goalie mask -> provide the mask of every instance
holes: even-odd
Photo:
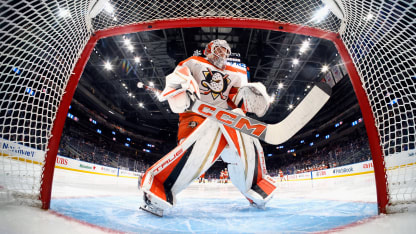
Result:
[[[224,69],[226,65],[227,60],[231,53],[231,51],[230,47],[226,41],[224,40],[216,39],[207,44],[207,45],[204,51],[204,55],[206,56],[209,62],[210,62],[217,67],[221,69]]]

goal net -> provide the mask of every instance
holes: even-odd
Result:
[[[346,66],[363,114],[374,163],[380,212],[392,211],[395,207],[406,208],[416,204],[415,128],[416,102],[415,97],[416,89],[416,27],[416,3],[404,0],[393,1],[367,0],[348,1],[342,0],[330,1],[310,0],[288,1],[241,0],[191,1],[150,0],[146,1],[118,0],[61,1],[57,0],[37,1],[1,1],[0,53],[0,201],[24,201],[47,209],[49,205],[54,166],[62,130],[70,102],[83,69],[94,46],[99,38],[140,31],[184,27],[245,27],[289,32],[323,38],[334,42]],[[315,12],[329,10],[327,16],[318,17]]]

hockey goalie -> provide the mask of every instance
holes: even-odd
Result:
[[[226,65],[227,59],[231,53],[230,47],[226,41],[217,39],[209,43],[204,50],[205,57],[193,56],[179,63],[174,72],[166,77],[166,86],[161,95],[162,99],[167,100],[172,111],[179,114],[178,146],[148,169],[143,176],[140,187],[143,192],[144,203],[140,208],[159,216],[163,216],[163,211],[175,205],[176,201],[176,195],[183,190],[195,179],[204,173],[221,157],[227,164],[230,180],[247,199],[252,206],[263,209],[276,190],[275,183],[271,177],[267,175],[263,150],[259,140],[213,120],[205,118],[188,110],[193,97],[216,106],[232,110],[237,113],[242,114],[249,112],[253,113],[260,117],[264,115],[268,109],[270,101],[264,85],[260,83],[248,83],[246,71]]]

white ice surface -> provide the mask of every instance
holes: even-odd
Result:
[[[310,181],[290,182],[279,183],[279,189],[274,199],[283,198],[318,199],[344,201],[367,202],[376,202],[376,194],[373,174]],[[59,216],[52,212],[30,207],[8,205],[10,206],[0,206],[0,233],[107,233],[111,230],[101,228],[68,218]],[[142,196],[137,187],[137,183],[135,179],[95,175],[56,169],[54,180],[52,198],[88,197],[125,196]],[[328,231],[343,233],[415,233],[416,227],[416,213],[400,213],[402,214],[383,215],[341,228]],[[177,196],[179,201],[188,197],[197,198],[245,198],[230,184],[218,184],[214,183],[202,184],[194,183]]]

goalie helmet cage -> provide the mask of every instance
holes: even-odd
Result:
[[[343,0],[325,1],[331,12],[320,21],[313,14],[324,6],[320,0],[281,1],[249,0],[183,1],[154,0],[150,1],[122,0],[50,1],[2,1],[0,16],[1,20],[0,37],[1,44],[0,69],[1,74],[0,113],[0,155],[0,200],[24,201],[48,209],[50,204],[54,167],[63,128],[71,101],[84,67],[97,41],[101,38],[135,32],[171,28],[198,27],[239,27],[280,31],[312,36],[330,40],[335,44],[347,69],[360,106],[367,131],[375,172],[379,213],[385,213],[406,209],[416,204],[415,133],[415,63],[416,7],[414,1],[385,1],[367,0],[347,1]]]

